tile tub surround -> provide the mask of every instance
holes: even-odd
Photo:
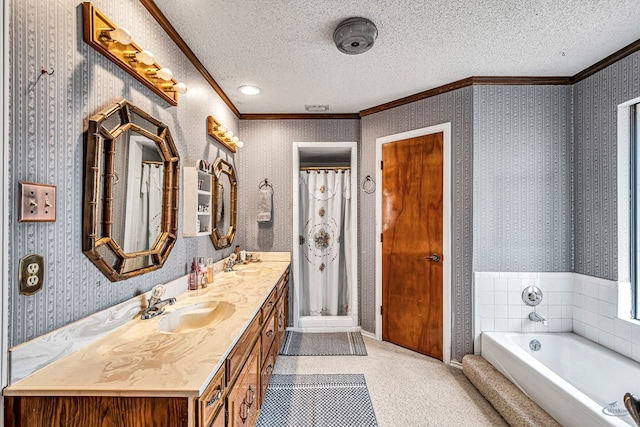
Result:
[[[573,328],[573,273],[488,272],[475,272],[474,277],[475,292],[474,311],[474,352],[479,355],[481,351],[480,338],[481,331],[540,332],[570,332]],[[543,293],[543,300],[534,310],[548,321],[548,325],[531,321],[528,317],[529,313],[533,311],[533,307],[526,305],[522,300],[522,291],[527,287],[533,285],[539,287]]]
[[[71,373],[78,366],[91,366],[97,363],[92,369],[99,369],[97,358],[106,362],[100,352],[108,353],[110,345],[114,345],[126,335],[131,346],[131,328],[138,328],[153,324],[153,331],[143,333],[139,338],[140,345],[158,331],[154,328],[161,316],[154,319],[141,321],[139,317],[140,312],[146,305],[150,292],[134,298],[18,346],[10,350],[10,376],[12,384],[23,378],[34,374],[23,382],[18,382],[15,388],[24,388],[26,383],[33,382],[33,378],[47,378],[47,372],[51,374],[52,369],[47,369],[47,365],[54,364],[60,368],[69,368],[71,377],[79,375]],[[185,292],[187,288],[187,275],[166,284],[167,290],[163,298],[178,297],[177,305],[166,307],[167,313],[201,299],[211,299],[226,300],[235,297],[236,313],[233,318],[246,314],[241,310],[255,310],[259,305],[259,301],[255,303],[255,307],[250,307],[250,302],[266,296],[266,290],[262,296],[256,295],[275,283],[289,263],[289,253],[259,253],[263,261],[258,265],[273,268],[272,272],[268,275],[243,279],[229,273],[217,273],[213,285],[197,291]],[[79,355],[88,353],[87,360],[78,362],[79,364],[68,366],[70,360],[77,360]],[[163,360],[162,354],[154,352],[147,361]],[[63,380],[58,380],[61,386],[75,381],[62,375]],[[216,263],[216,273],[222,268],[222,263]],[[90,355],[96,348],[100,348],[99,354]],[[77,386],[81,388],[85,380],[81,378]],[[130,361],[135,360],[136,355],[132,353]],[[115,376],[118,372],[112,372],[108,376]],[[113,366],[117,358],[109,362]],[[126,357],[122,353],[116,357]],[[64,360],[56,361],[67,355]]]

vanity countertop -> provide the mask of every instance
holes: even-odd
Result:
[[[188,332],[171,334],[158,331],[158,324],[164,315],[141,321],[139,316],[105,336],[11,385],[4,390],[4,395],[25,396],[33,395],[42,396],[169,396],[192,397],[200,396],[211,379],[222,365],[229,352],[256,314],[288,266],[289,262],[264,261],[259,263],[235,267],[239,270],[249,267],[264,267],[272,270],[258,276],[242,277],[234,273],[220,273],[215,275],[214,283],[205,288],[186,292],[178,296],[176,304],[166,307],[165,314],[198,302],[214,300],[235,304],[235,311],[231,317],[221,323]]]

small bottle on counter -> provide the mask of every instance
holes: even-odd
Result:
[[[212,284],[214,281],[214,270],[213,259],[208,257],[207,262],[207,268],[206,266],[207,272],[207,284]]]
[[[191,267],[191,271],[189,275],[188,282],[189,290],[197,290],[198,288],[198,269],[195,260],[192,263]]]

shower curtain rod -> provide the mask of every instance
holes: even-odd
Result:
[[[326,167],[300,167],[300,171],[313,171],[332,170],[351,170],[351,166],[328,166]]]

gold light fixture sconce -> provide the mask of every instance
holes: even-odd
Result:
[[[207,124],[208,134],[214,138],[233,153],[236,153],[237,149],[243,147],[243,142],[236,136],[224,126],[219,123],[214,117],[208,116],[207,120]]]
[[[83,11],[83,33],[84,41],[130,74],[152,90],[171,105],[178,106],[178,93],[186,93],[187,86],[174,79],[170,70],[161,66],[155,62],[155,57],[150,51],[142,49],[131,39],[131,35],[126,29],[119,27],[110,20],[90,2],[82,3]]]

